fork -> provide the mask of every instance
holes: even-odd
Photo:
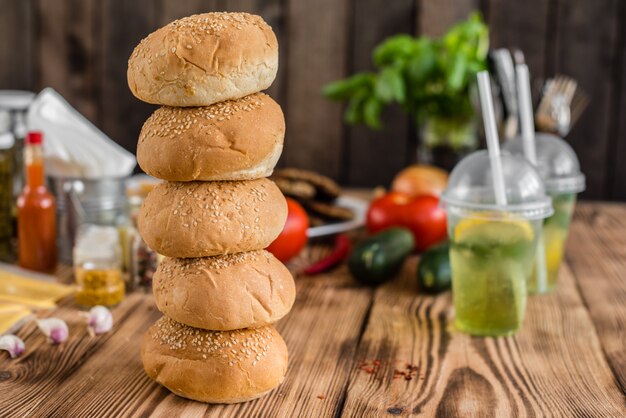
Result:
[[[545,131],[552,132],[556,132],[563,137],[567,135],[574,124],[579,118],[589,102],[587,95],[578,87],[578,83],[573,79],[567,76],[561,75],[557,75],[553,79],[549,79],[544,86],[544,93],[535,115],[535,119],[539,129]]]

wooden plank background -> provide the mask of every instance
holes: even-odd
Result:
[[[287,142],[281,165],[295,165],[320,171],[347,185],[362,186],[386,185],[398,170],[416,159],[417,128],[398,108],[391,108],[384,116],[386,130],[373,132],[363,127],[347,127],[342,120],[343,105],[326,101],[320,94],[321,87],[329,82],[371,67],[370,56],[372,48],[386,37],[398,33],[440,35],[451,24],[465,17],[470,10],[481,10],[491,28],[491,40],[494,47],[519,47],[523,49],[534,78],[541,80],[558,72],[574,76],[590,96],[591,104],[568,139],[577,151],[588,180],[588,187],[583,196],[590,199],[626,200],[626,166],[620,162],[626,157],[626,2],[615,0],[526,0],[522,2],[499,0],[322,0],[314,1],[296,0],[0,0],[0,89],[29,89],[35,91],[51,85],[106,133],[130,150],[134,150],[141,125],[154,108],[135,99],[126,86],[126,61],[133,48],[143,36],[175,18],[203,11],[240,10],[261,14],[273,27],[279,39],[281,64],[278,78],[268,92],[283,106],[287,121]]]

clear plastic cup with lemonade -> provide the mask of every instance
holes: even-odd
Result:
[[[532,272],[542,221],[553,213],[550,198],[546,195],[540,175],[523,157],[504,153],[500,156],[507,204],[503,206],[496,202],[489,157],[486,151],[477,151],[461,161],[451,173],[448,187],[442,197],[442,203],[447,210],[453,295],[456,317],[455,324],[459,330],[473,335],[486,336],[510,335],[520,328],[524,318],[527,296],[527,283]]]
[[[530,294],[538,294],[549,293],[556,288],[561,264],[563,260],[568,232],[578,193],[585,189],[585,176],[581,173],[578,160],[574,151],[563,139],[553,135],[541,133],[535,133],[535,144],[537,156],[537,168],[545,183],[546,192],[552,199],[554,210],[554,214],[544,220],[542,230],[545,255],[545,272],[543,272],[540,265],[536,262],[528,283],[528,289]],[[521,138],[516,138],[504,144],[504,149],[515,154],[523,154],[523,146]]]

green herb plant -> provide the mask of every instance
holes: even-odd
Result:
[[[489,43],[488,29],[479,13],[472,13],[467,20],[454,26],[441,38],[435,39],[424,36],[417,38],[403,34],[388,38],[375,48],[372,55],[373,63],[377,71],[358,73],[344,80],[336,81],[324,87],[323,94],[331,100],[348,102],[345,117],[346,122],[353,125],[363,123],[373,129],[382,129],[381,114],[384,108],[393,103],[398,103],[419,124],[430,118],[450,121],[454,124],[467,122],[473,118],[474,111],[470,98],[470,88],[478,72],[486,68]]]

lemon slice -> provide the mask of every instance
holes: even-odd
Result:
[[[456,226],[454,232],[455,241],[460,242],[481,244],[482,243],[491,243],[510,244],[522,241],[532,241],[534,238],[534,232],[532,227],[528,221],[508,219],[499,220],[477,219],[463,219]]]
[[[545,250],[546,256],[546,261],[549,271],[557,271],[562,261],[564,250],[564,246],[566,238],[566,231],[556,230],[552,228],[544,229],[544,241],[546,246]]]

